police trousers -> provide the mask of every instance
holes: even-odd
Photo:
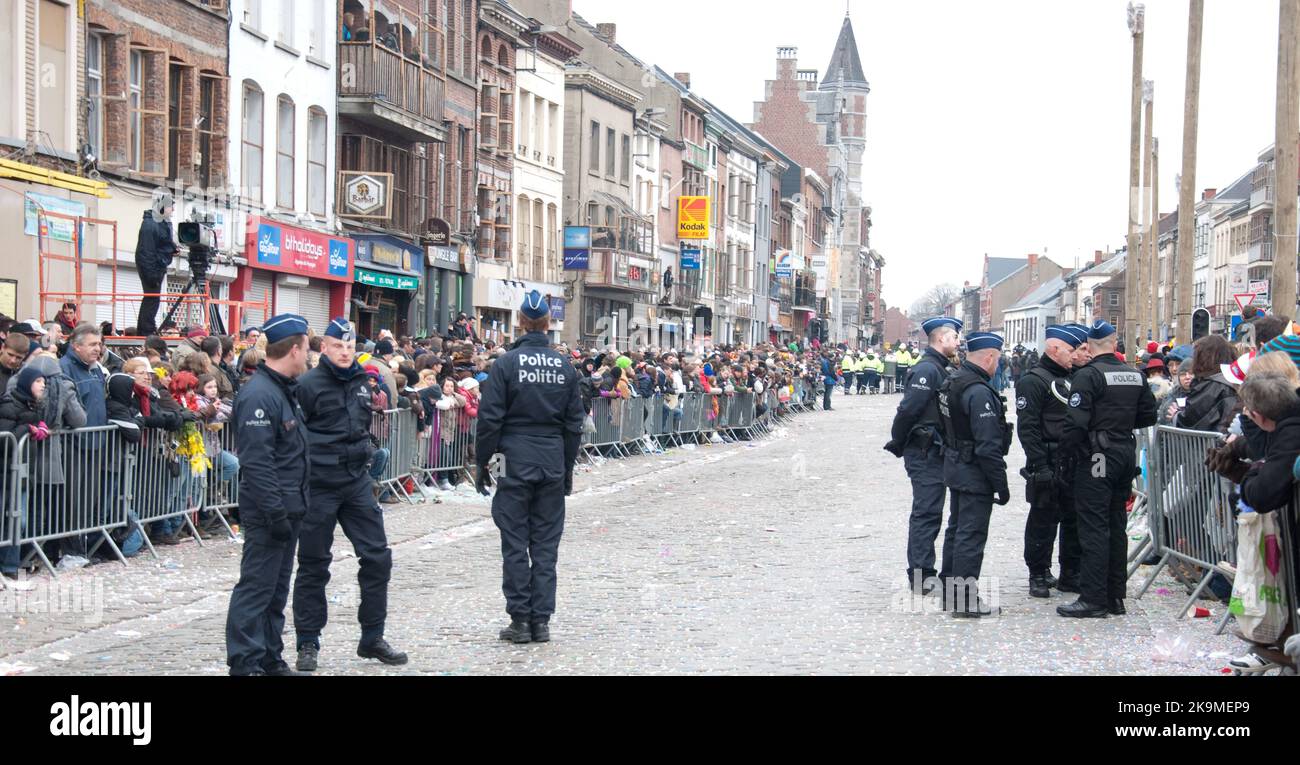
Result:
[[[978,595],[977,583],[980,576],[993,504],[993,496],[988,494],[976,494],[953,489],[951,493],[951,507],[943,545],[943,557],[939,576],[943,582],[945,595],[956,594],[956,604],[968,603],[972,608]]]
[[[492,500],[492,517],[500,532],[503,563],[503,591],[506,601],[506,610],[512,619],[525,622],[546,620],[555,612],[556,604],[558,549],[564,526],[565,512],[564,478],[528,480],[503,475],[498,480],[497,490]]]
[[[313,487],[311,493],[312,502],[302,526],[299,542],[297,577],[294,586],[293,609],[298,646],[319,642],[319,637],[327,622],[326,586],[330,579],[331,549],[334,539],[336,525],[341,526],[346,537],[352,544],[359,563],[358,578],[360,597],[358,616],[362,631],[361,643],[366,644],[382,637],[386,618],[388,587],[392,566],[392,554],[387,542],[381,509],[374,498],[371,481],[362,479],[341,487],[333,488]]]
[[[1106,606],[1111,599],[1123,599],[1126,593],[1127,533],[1126,505],[1131,493],[1136,463],[1135,444],[1130,440],[1099,452],[1080,462],[1075,471],[1075,504],[1081,553],[1079,580],[1081,600],[1093,606]]]
[[[290,520],[292,535],[288,541],[278,542],[271,537],[269,523],[260,512],[241,513],[244,539],[239,579],[231,595],[226,626],[227,662],[232,674],[246,674],[251,671],[268,668],[282,661],[283,644],[282,637],[285,622],[284,609],[288,599],[295,549],[301,525],[300,520]]]
[[[940,447],[932,446],[927,452],[912,446],[905,448],[903,457],[904,465],[912,486],[912,505],[909,523],[907,552],[909,581],[916,579],[922,581],[935,575],[935,543],[942,524],[946,490],[943,477],[943,459]]]

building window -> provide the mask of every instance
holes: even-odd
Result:
[[[600,127],[599,123],[595,121],[591,121],[590,126],[589,166],[590,172],[599,173],[600,167]]]
[[[42,0],[39,7],[38,32],[39,56],[39,83],[37,99],[37,129],[41,134],[40,139],[44,145],[62,150],[70,148],[67,144],[68,102],[68,78],[69,68],[67,40],[70,7],[50,0]]]
[[[254,29],[261,29],[261,0],[245,0],[245,4],[243,14],[243,23]]]
[[[667,172],[662,174],[662,192],[660,195],[660,204],[661,208],[666,210],[670,209],[671,185],[671,174]]]
[[[517,218],[518,231],[517,236],[518,251],[517,249],[516,267],[521,274],[528,274],[528,252],[529,220],[532,207],[528,196],[520,195],[518,199],[519,214]]]
[[[621,162],[620,181],[625,184],[630,183],[631,149],[631,144],[629,136],[623,134],[621,142],[621,151],[622,149]]]
[[[294,21],[295,11],[299,10],[296,3],[289,3],[281,2],[279,5],[280,12],[278,21],[277,40],[285,45],[292,47],[295,40],[295,25]]]
[[[1109,306],[1115,307],[1119,305],[1119,295],[1115,292],[1111,292],[1109,296]]]
[[[616,131],[612,128],[606,128],[605,163],[605,174],[611,179],[615,176],[616,168]]]
[[[220,161],[214,161],[213,152],[226,146],[226,121],[219,105],[225,104],[223,87],[225,79],[212,73],[200,73],[198,145],[200,160],[198,178],[200,185],[205,189],[220,185],[224,178],[225,152],[221,152]]]
[[[312,25],[309,31],[308,54],[317,57],[323,57],[325,47],[325,8],[328,0],[312,0]]]
[[[241,174],[243,193],[251,200],[259,202],[263,199],[262,185],[263,175],[263,93],[252,81],[245,81],[243,94],[241,139],[242,143]]]
[[[295,109],[293,100],[282,94],[277,100],[276,183],[276,205],[284,209],[294,209],[295,133]]]
[[[313,215],[322,216],[326,215],[326,208],[328,125],[328,117],[322,108],[313,106],[309,110],[307,168],[308,211]]]
[[[544,231],[544,202],[540,199],[533,200],[531,249],[532,257],[532,273],[533,279],[541,281],[548,281],[545,276],[544,249],[545,238]],[[526,214],[521,211],[521,215]]]
[[[141,170],[142,150],[143,117],[141,111],[143,69],[144,64],[142,51],[132,49],[129,56],[129,164],[132,170]]]
[[[93,33],[87,36],[86,46],[87,125],[87,142],[93,155],[102,159],[103,155],[104,108],[103,39],[101,35]]]

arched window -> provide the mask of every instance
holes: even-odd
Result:
[[[498,64],[505,68],[510,69],[510,55],[508,47],[502,44],[499,49],[497,59]]]
[[[525,195],[519,195],[518,200],[519,213],[516,219],[517,226],[516,241],[518,247],[517,251],[516,266],[523,273],[527,273],[528,254],[529,244],[528,238],[529,232],[529,213],[531,209],[529,197]]]
[[[491,60],[492,56],[492,45],[490,37],[485,35],[481,38],[480,47],[480,58],[487,60]]]
[[[252,201],[261,202],[262,198],[264,126],[264,95],[259,86],[252,80],[244,80],[243,85],[241,136],[241,172],[242,194]]]

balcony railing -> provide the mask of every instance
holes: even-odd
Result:
[[[633,263],[630,254],[616,251],[591,251],[589,268],[584,277],[584,283],[591,286],[615,288],[647,293],[652,292],[653,286],[652,266],[644,262]]]
[[[352,43],[339,43],[338,89],[341,112],[403,134],[412,140],[445,140],[442,124],[444,116],[444,82],[430,69],[389,49],[368,43]]]

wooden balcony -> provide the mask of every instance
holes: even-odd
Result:
[[[412,142],[446,142],[446,133],[443,126],[445,83],[433,70],[382,46],[366,43],[339,43],[338,48],[338,110],[340,114],[396,134]]]

